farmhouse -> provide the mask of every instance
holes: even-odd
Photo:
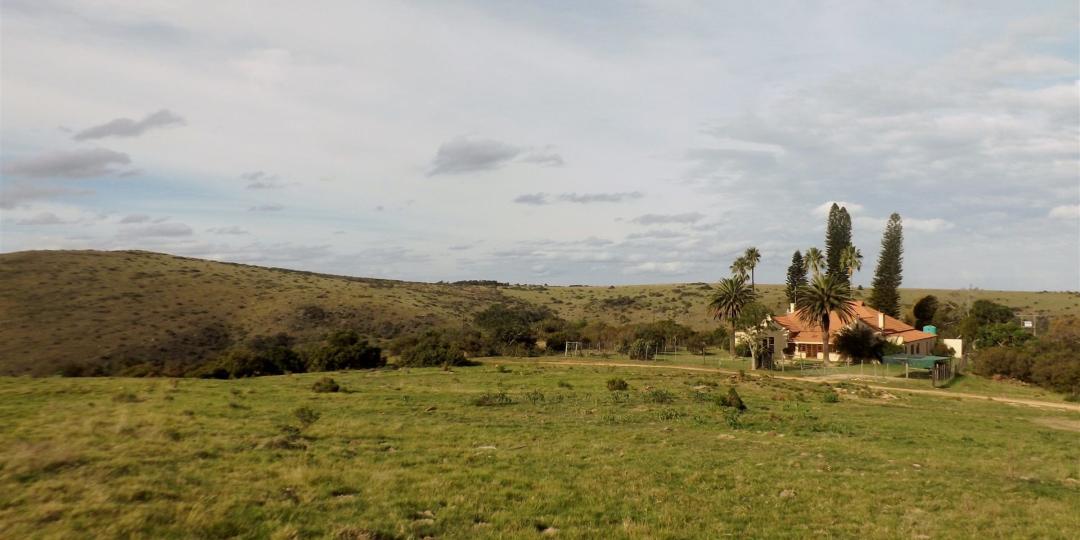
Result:
[[[808,323],[800,319],[792,303],[788,313],[776,316],[765,322],[767,330],[763,338],[765,350],[773,350],[773,359],[790,358],[820,358],[822,350],[822,332],[820,325]],[[853,325],[864,325],[890,342],[902,346],[906,354],[929,355],[935,346],[937,335],[918,330],[903,322],[865,305],[862,301],[851,302],[855,318],[847,325],[842,323],[834,311],[830,316],[830,333],[833,338],[844,326]],[[830,360],[840,360],[839,355],[830,348]]]

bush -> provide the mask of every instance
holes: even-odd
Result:
[[[488,349],[487,354],[501,354],[509,356],[520,356],[529,355],[534,351],[537,339],[535,324],[549,318],[553,318],[553,313],[549,308],[529,305],[518,305],[496,304],[475,315],[474,322],[482,331]]]
[[[606,383],[607,389],[610,391],[625,391],[629,389],[629,385],[624,379],[620,378],[611,378]]]
[[[1003,323],[990,323],[979,327],[975,335],[973,346],[977,349],[980,348],[998,346],[1018,346],[1023,344],[1032,339],[1032,334],[1027,331],[1014,322],[1007,322]]]
[[[426,332],[417,338],[410,338],[411,344],[403,348],[398,363],[403,366],[421,367],[428,366],[456,366],[469,365],[465,355],[457,346],[451,343],[443,333],[431,330]]]
[[[880,359],[883,355],[885,340],[869,328],[861,324],[853,324],[840,330],[834,339],[834,349],[843,358],[855,363],[861,363],[867,360]]]
[[[654,389],[645,393],[644,400],[651,403],[671,403],[675,401],[675,397],[674,394],[666,390],[660,389]]]
[[[931,352],[931,355],[944,357],[951,358],[955,356],[955,351],[953,348],[946,346],[943,342],[939,341],[935,343],[935,345]]]
[[[317,393],[330,393],[339,392],[340,388],[339,384],[330,377],[322,377],[313,384],[313,391]]]
[[[128,392],[122,392],[113,396],[112,401],[119,403],[135,403],[141,401],[134,393]]]
[[[308,428],[321,418],[321,414],[313,409],[306,407],[301,407],[294,410],[293,413],[296,418],[301,424],[300,429],[303,430]]]
[[[649,360],[654,359],[657,351],[657,345],[648,339],[638,338],[631,342],[628,346],[626,351],[630,359]]]
[[[498,406],[509,405],[513,403],[513,400],[504,392],[500,392],[496,393],[484,393],[472,399],[470,403],[475,406]]]
[[[1032,357],[1021,348],[1001,347],[991,347],[977,351],[974,355],[974,372],[979,375],[988,376],[997,375],[1027,381],[1031,380]]]
[[[834,391],[830,389],[822,395],[822,401],[825,403],[835,403],[839,402],[839,395]]]
[[[294,339],[283,332],[272,336],[256,336],[244,346],[236,347],[228,350],[214,362],[195,372],[198,377],[225,379],[289,373],[301,373],[305,371],[305,366],[299,355],[291,348]]]
[[[64,377],[93,377],[106,376],[109,374],[107,368],[102,365],[93,365],[86,363],[72,361],[64,364],[60,367],[59,374]]]
[[[740,415],[741,409],[736,408],[732,408],[727,410],[724,415],[726,423],[733,429],[738,429],[742,427],[742,424]]]
[[[747,408],[734,386],[729,388],[727,394],[723,399],[721,403],[723,406],[730,407],[738,411],[746,410]]]
[[[752,353],[749,344],[742,340],[736,342],[735,353],[736,357],[751,357]]]
[[[307,370],[311,372],[328,371],[347,369],[371,369],[385,366],[385,361],[379,347],[371,346],[354,331],[338,331],[328,336],[324,345],[311,352],[306,360]]]

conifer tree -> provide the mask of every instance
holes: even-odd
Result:
[[[847,284],[849,280],[848,272],[843,263],[842,254],[851,244],[851,217],[845,208],[833,203],[829,213],[826,235],[826,273]]]
[[[796,250],[793,255],[787,273],[786,292],[786,296],[789,303],[793,303],[797,302],[797,296],[798,288],[807,285],[807,267],[800,252]]]
[[[902,281],[903,237],[901,216],[894,212],[890,217],[883,234],[881,251],[879,255],[872,285],[873,289],[868,302],[870,306],[893,317],[900,317],[900,299],[898,290]]]

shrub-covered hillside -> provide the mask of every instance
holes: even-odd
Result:
[[[713,289],[706,283],[627,286],[522,286],[482,280],[450,284],[420,283],[329,275],[201,260],[148,252],[36,251],[0,254],[0,374],[55,374],[67,363],[86,365],[148,361],[194,366],[217,360],[232,347],[261,337],[287,333],[299,349],[318,346],[334,330],[351,330],[380,347],[434,328],[460,329],[472,322],[477,314],[497,304],[547,310],[565,320],[620,326],[669,320],[698,331],[710,331],[717,327],[704,308]],[[1039,293],[976,291],[933,291],[942,300],[984,297],[1013,307],[1055,314],[1080,314],[1080,297],[1073,293]],[[785,304],[781,286],[757,285],[765,305],[779,312]],[[903,291],[908,304],[929,291]]]

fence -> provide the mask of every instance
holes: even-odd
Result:
[[[957,367],[955,359],[950,358],[946,361],[935,364],[931,370],[932,386],[936,387],[946,385],[956,377],[957,373]]]

